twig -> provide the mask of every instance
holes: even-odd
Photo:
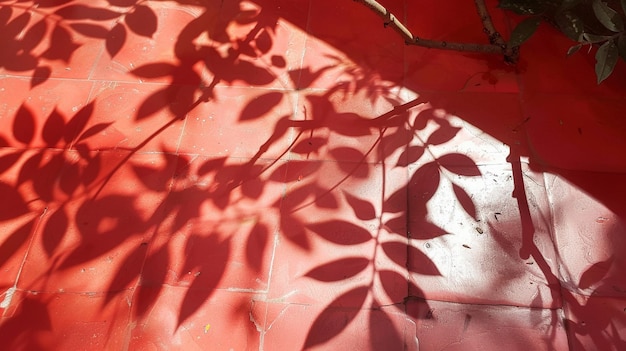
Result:
[[[406,44],[415,45],[430,48],[434,48],[446,50],[450,50],[468,52],[476,52],[496,54],[503,54],[503,50],[500,46],[496,45],[488,44],[466,43],[451,42],[434,40],[427,39],[423,39],[415,36],[413,42],[406,42]]]
[[[390,27],[400,35],[404,39],[406,44],[430,48],[468,52],[476,52],[500,54],[506,54],[503,47],[498,45],[490,44],[462,43],[424,39],[414,35],[400,20],[383,6],[375,0],[353,0],[366,6],[384,20],[385,27]]]
[[[383,18],[385,27],[389,26],[397,32],[407,41],[413,41],[414,37],[408,28],[402,23],[390,12],[383,6],[374,0],[355,0],[353,1],[358,2],[368,7],[369,8],[382,18]]]
[[[486,7],[484,0],[474,0],[478,13],[483,25],[483,30],[487,35],[490,43],[495,45],[504,46],[506,45],[499,32],[495,28],[492,21],[491,17]]]
[[[501,35],[496,29],[494,25],[488,10],[485,4],[484,0],[474,0],[477,10],[479,16],[482,22],[483,26],[483,31],[487,34],[489,41],[492,45],[496,45],[500,47],[504,53],[505,61],[509,63],[516,63],[519,58],[519,47],[511,48],[504,40]]]

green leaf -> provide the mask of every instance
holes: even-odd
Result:
[[[578,44],[569,48],[567,52],[567,56],[570,56],[579,51],[582,46],[582,44]]]
[[[587,33],[583,33],[583,38],[586,43],[597,43],[604,42],[612,38],[611,36],[595,35],[596,34]]]
[[[617,46],[613,40],[610,40],[603,44],[598,50],[596,54],[596,63],[595,70],[597,78],[597,83],[599,84],[603,81],[610,76],[617,62],[618,56],[618,50]]]
[[[616,11],[611,8],[605,3],[599,0],[593,0],[592,6],[594,13],[599,22],[605,27],[610,30],[614,32],[619,32],[623,30],[624,26],[622,18]]]
[[[498,7],[507,10],[511,11],[519,15],[533,15],[541,13],[545,8],[545,4],[543,1],[533,0],[500,0]]]
[[[617,44],[618,48],[619,56],[624,60],[626,60],[626,33],[622,33],[618,38]]]
[[[541,21],[541,17],[530,17],[519,23],[513,31],[510,38],[509,45],[512,47],[518,46],[530,38],[534,33],[538,27]]]
[[[571,39],[579,42],[582,41],[582,37],[584,30],[584,23],[580,18],[570,11],[559,12],[555,17],[555,20],[560,30],[567,36]]]
[[[570,9],[574,7],[580,3],[582,1],[580,0],[563,0],[560,6],[559,10],[562,11]]]

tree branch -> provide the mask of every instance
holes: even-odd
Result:
[[[424,39],[414,35],[400,20],[383,6],[375,0],[353,0],[356,2],[363,4],[383,19],[385,27],[390,27],[402,37],[407,45],[414,45],[429,48],[433,48],[466,52],[477,52],[499,54],[504,54],[504,50],[502,46],[491,44],[463,43],[442,41],[428,39]]]
[[[369,8],[384,20],[384,25],[385,27],[389,26],[402,36],[406,42],[410,42],[414,41],[414,36],[406,26],[402,23],[391,13],[383,6],[374,0],[353,0],[362,4]]]
[[[475,52],[495,54],[503,54],[503,50],[500,46],[496,45],[488,44],[466,43],[451,42],[434,40],[427,39],[423,39],[418,37],[414,37],[414,42],[406,42],[406,44],[420,46],[430,48],[434,48],[446,50],[460,51],[465,52]]]
[[[484,0],[474,0],[477,10],[479,16],[482,22],[483,26],[483,31],[487,34],[489,41],[492,45],[496,45],[501,47],[503,54],[504,52],[505,61],[511,63],[516,63],[519,58],[519,48],[511,48],[504,40],[501,35],[496,29],[494,25],[488,10],[485,4]]]
[[[474,0],[478,13],[483,25],[483,30],[487,35],[490,43],[492,44],[501,46],[506,45],[500,34],[495,28],[492,21],[491,17],[486,7],[484,0]]]

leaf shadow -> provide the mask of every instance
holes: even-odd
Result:
[[[383,84],[377,71],[347,67],[342,73],[351,78],[351,83],[338,83],[321,93],[314,88],[335,66],[289,68],[287,54],[273,51],[281,38],[276,34],[281,12],[264,2],[260,9],[243,10],[235,0],[218,12],[211,2],[204,2],[199,15],[180,29],[173,46],[174,62],[151,61],[129,72],[133,77],[147,81],[163,79],[168,82],[142,100],[132,118],[135,122],[149,120],[166,110],[172,118],[145,140],[118,157],[103,156],[120,151],[98,149],[87,144],[94,136],[113,131],[117,122],[92,123],[99,101],[90,103],[71,116],[57,108],[42,118],[26,101],[13,117],[11,135],[3,135],[2,145],[29,149],[39,142],[44,149],[37,151],[10,150],[0,155],[0,169],[4,175],[17,168],[17,179],[0,183],[0,191],[12,204],[0,208],[0,222],[10,221],[29,212],[43,215],[37,238],[54,267],[42,270],[32,286],[19,286],[23,291],[41,288],[42,280],[51,283],[56,269],[69,272],[87,263],[119,252],[112,278],[102,286],[108,305],[128,289],[136,289],[136,304],[131,318],[147,318],[160,295],[170,285],[187,287],[176,317],[176,330],[190,323],[201,306],[232,277],[230,263],[236,256],[257,277],[266,273],[264,257],[283,237],[304,252],[312,252],[319,243],[350,249],[367,244],[380,248],[376,256],[350,254],[312,266],[301,276],[312,284],[342,284],[358,276],[369,283],[350,287],[325,305],[308,330],[305,346],[321,345],[336,338],[365,310],[376,309],[377,318],[369,317],[370,332],[382,325],[383,333],[370,335],[374,346],[388,335],[395,341],[402,334],[380,303],[374,284],[379,284],[398,311],[416,319],[433,319],[423,285],[408,276],[445,277],[445,272],[411,241],[433,240],[448,233],[445,225],[435,219],[430,207],[445,190],[468,220],[478,221],[481,207],[458,179],[480,178],[484,173],[475,160],[459,151],[432,152],[433,148],[453,144],[463,128],[451,123],[448,114],[475,121],[509,146],[516,140],[479,117],[476,111],[428,94],[407,101]],[[6,4],[0,8],[1,40],[9,48],[0,55],[0,67],[17,72],[32,71],[31,89],[43,84],[55,74],[50,62],[69,62],[79,46],[71,37],[75,32],[91,40],[101,40],[109,57],[121,54],[130,35],[151,38],[160,27],[155,9],[132,0],[109,0],[109,4],[124,8],[124,12],[62,2],[40,1],[39,11],[50,11],[70,22],[52,26]],[[204,104],[221,99],[219,87],[255,86],[269,90],[254,100],[245,101],[235,123],[242,124],[264,119],[295,91],[306,103],[270,122],[272,133],[246,160],[228,155],[181,154],[165,147],[158,151],[163,159],[151,158],[158,166],[139,161],[145,144],[169,128],[189,120],[189,114]],[[357,191],[348,182],[368,182],[381,170],[406,169],[406,179],[389,187],[387,175],[383,174],[378,198]],[[0,252],[15,252],[32,237],[34,221],[13,230],[0,245]],[[386,101],[386,112],[365,112],[348,104],[354,96],[363,97],[373,105]],[[592,286],[604,278],[601,264],[584,274],[583,286]],[[541,256],[532,246],[532,228],[526,226],[523,233],[528,255]],[[328,211],[329,216],[321,219],[301,217],[309,209]],[[519,205],[525,226],[533,225],[524,209],[528,202],[522,198]],[[265,197],[275,183],[280,185],[281,194],[270,201]],[[270,212],[278,215],[277,223],[269,224],[258,221]],[[225,287],[260,290],[246,281]],[[39,55],[33,48],[48,38],[51,44]],[[228,29],[233,24],[243,25],[242,35],[233,36]],[[154,202],[147,213],[141,200],[148,195]],[[0,325],[0,335],[12,331],[12,323]],[[334,178],[324,171],[327,164],[336,165]],[[554,275],[545,264],[540,268],[546,276]],[[17,33],[25,30],[28,40],[19,39]],[[269,154],[272,148],[282,149],[278,156]],[[45,306],[32,314],[46,315]],[[393,263],[388,266],[378,266],[378,260]],[[21,339],[16,346],[33,345]],[[446,110],[444,118],[435,110]]]

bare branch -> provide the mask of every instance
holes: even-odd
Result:
[[[492,45],[496,45],[500,47],[504,55],[505,61],[509,63],[516,63],[519,58],[519,48],[511,48],[505,41],[500,34],[496,29],[494,25],[488,10],[485,4],[484,0],[474,0],[477,10],[479,16],[482,22],[483,26],[483,31],[487,34],[489,41]]]
[[[389,26],[397,32],[403,37],[405,41],[409,42],[414,41],[414,36],[406,26],[402,23],[390,12],[383,6],[374,0],[355,0],[353,1],[358,2],[368,7],[383,19],[385,27]]]
[[[482,22],[484,31],[488,36],[490,43],[496,45],[506,45],[499,32],[495,28],[492,21],[491,17],[486,7],[484,0],[474,0],[480,18]]]
[[[353,0],[366,6],[383,19],[385,27],[390,27],[400,35],[404,39],[406,44],[419,46],[423,47],[466,52],[477,52],[499,54],[504,54],[504,49],[506,46],[491,44],[462,43],[433,40],[420,38],[416,36],[394,15],[383,6],[375,0]]]
[[[434,40],[424,39],[416,37],[413,42],[406,42],[406,44],[420,46],[430,48],[434,48],[446,50],[460,51],[465,52],[475,52],[495,54],[503,54],[503,48],[497,45],[488,44],[466,43],[451,42]]]

